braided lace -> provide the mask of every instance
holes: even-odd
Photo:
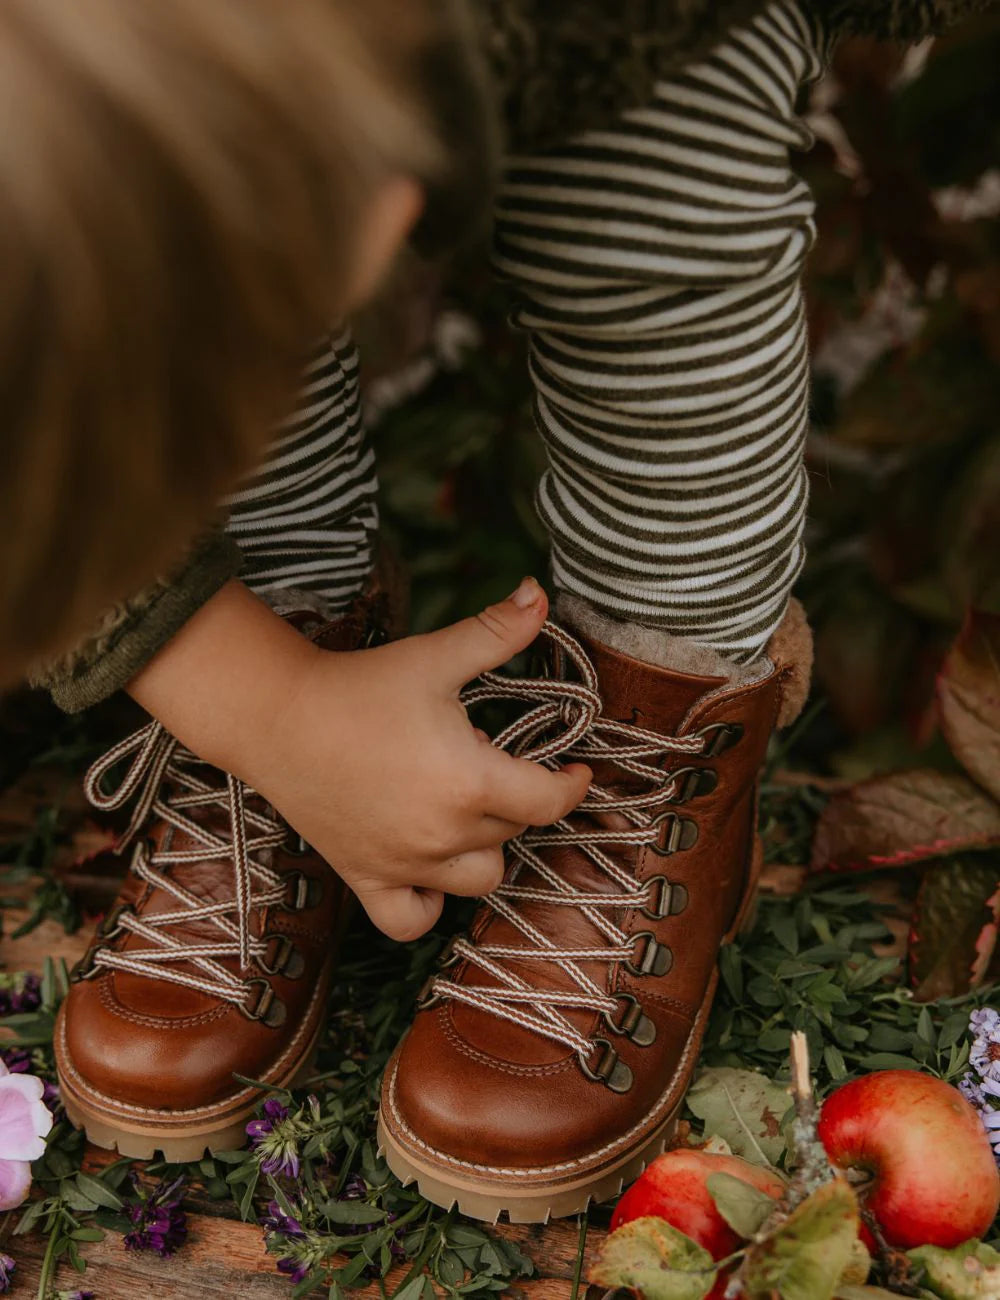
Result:
[[[267,970],[268,939],[250,934],[252,911],[285,902],[296,876],[283,875],[255,860],[254,854],[286,844],[289,828],[277,814],[246,803],[246,786],[228,773],[222,786],[205,778],[206,771],[218,778],[218,771],[185,748],[154,720],[115,746],[88,770],[84,789],[90,802],[101,810],[113,810],[136,798],[129,826],[115,844],[118,851],[135,842],[130,870],[141,880],[175,898],[177,908],[141,918],[128,905],[114,910],[100,933],[105,942],[124,931],[147,941],[122,953],[99,944],[92,954],[92,968],[120,970],[182,985],[230,1002],[259,1019],[263,1009],[280,1007],[265,979],[245,977],[253,962]],[[171,877],[170,869],[179,863],[224,861],[233,865],[234,897],[209,903],[198,898]],[[137,837],[151,814],[194,842],[185,849],[151,848],[149,841]],[[174,927],[207,920],[218,930],[218,938],[207,942],[180,941],[171,932]],[[210,808],[223,809],[228,816],[229,835],[218,834],[189,813]],[[115,766],[132,758],[118,786],[109,793],[102,787]],[[221,963],[227,958],[237,960],[242,979]],[[171,786],[169,799],[163,794],[166,783]]]
[[[689,845],[684,837],[697,827],[668,810],[694,769],[684,768],[666,773],[657,763],[670,754],[702,757],[712,752],[715,727],[687,736],[667,736],[603,716],[596,672],[581,645],[562,628],[547,622],[541,631],[575,669],[580,680],[515,679],[489,673],[462,694],[466,706],[499,700],[525,700],[531,707],[496,738],[495,745],[554,768],[566,760],[612,765],[644,784],[636,793],[617,792],[595,782],[575,813],[544,829],[530,829],[507,843],[510,866],[503,884],[484,901],[523,936],[524,944],[502,945],[459,938],[452,945],[445,965],[462,960],[492,976],[497,986],[458,982],[438,973],[429,984],[429,1000],[451,999],[472,1005],[576,1051],[585,1073],[594,1078],[589,1063],[600,1041],[585,1036],[563,1012],[566,1008],[598,1012],[620,1033],[615,1012],[636,1010],[636,1001],[626,994],[614,994],[591,978],[578,963],[601,961],[639,973],[664,973],[653,962],[670,956],[649,931],[628,935],[613,919],[618,909],[641,909],[657,920],[669,912],[670,883],[662,875],[640,883],[605,851],[612,848],[658,846],[664,821],[674,818],[664,854]],[[602,936],[603,946],[561,947],[518,910],[524,902],[579,909]],[[607,892],[581,890],[561,877],[545,860],[545,852],[568,846],[580,851],[615,887]],[[570,977],[573,988],[546,989],[529,983],[507,968],[506,962],[554,963]],[[576,814],[619,814],[629,825],[616,829],[593,825],[580,829]],[[528,886],[518,883],[529,868],[542,884]],[[645,942],[645,959],[637,966],[637,941]]]

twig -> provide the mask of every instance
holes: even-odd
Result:
[[[818,1114],[810,1072],[808,1043],[804,1032],[796,1031],[791,1034],[790,1050],[792,1081],[791,1090],[796,1114],[790,1129],[790,1150],[795,1174],[789,1190],[791,1206],[800,1203],[819,1186],[835,1177],[834,1171],[819,1138],[817,1126]]]

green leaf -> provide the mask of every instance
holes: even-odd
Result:
[[[336,1224],[366,1225],[385,1222],[385,1212],[379,1208],[357,1201],[331,1201],[323,1202],[322,1210],[324,1217]]]
[[[702,1070],[688,1094],[687,1103],[693,1114],[704,1122],[706,1136],[717,1135],[725,1139],[735,1154],[757,1164],[769,1166],[776,1164],[784,1148],[780,1125],[791,1104],[787,1090],[758,1072],[724,1067]]]
[[[719,955],[719,965],[721,977],[724,985],[733,1001],[738,1004],[742,1002],[744,988],[742,962],[738,950],[732,945],[726,945],[721,948]]]
[[[742,1238],[749,1239],[757,1233],[773,1212],[777,1204],[773,1198],[731,1174],[720,1172],[709,1175],[706,1181],[707,1188],[719,1212],[733,1230]]]
[[[15,1235],[22,1235],[28,1233],[47,1212],[50,1207],[50,1202],[46,1200],[40,1200],[31,1203],[21,1217],[15,1230]]]
[[[101,1228],[93,1227],[80,1227],[69,1233],[72,1240],[78,1242],[96,1242],[104,1240],[106,1234]]]
[[[909,1258],[924,1271],[922,1283],[944,1300],[995,1300],[1000,1293],[1000,1253],[984,1243],[972,1240],[950,1250],[932,1246],[922,1246],[908,1252]]]
[[[770,1300],[776,1293],[783,1300],[831,1300],[852,1257],[859,1222],[857,1200],[845,1180],[835,1179],[822,1185],[798,1206],[779,1229],[749,1249],[743,1269],[743,1277],[751,1300]]]
[[[898,1300],[898,1294],[878,1286],[874,1286],[842,1283],[836,1290],[835,1300]]]
[[[625,1224],[606,1239],[599,1258],[590,1268],[587,1281],[607,1288],[632,1287],[646,1300],[703,1300],[714,1283],[716,1272],[714,1261],[707,1251],[664,1220],[656,1217],[642,1217]]]
[[[399,1290],[392,1294],[392,1300],[419,1300],[423,1294],[425,1278],[420,1275],[411,1279]]]
[[[77,1174],[75,1181],[78,1190],[86,1197],[97,1205],[114,1210],[121,1209],[123,1205],[122,1198],[98,1179],[82,1172]]]

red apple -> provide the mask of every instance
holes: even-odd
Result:
[[[714,1173],[728,1174],[777,1199],[786,1190],[782,1179],[773,1171],[732,1156],[687,1149],[675,1149],[659,1155],[619,1200],[611,1220],[611,1231],[637,1218],[655,1216],[664,1219],[703,1247],[717,1260],[730,1254],[742,1245],[742,1240],[721,1216],[707,1188],[707,1179]],[[726,1280],[720,1278],[708,1299],[722,1295]]]
[[[989,1142],[975,1110],[956,1089],[940,1080],[908,1069],[875,1072],[842,1086],[828,1097],[821,1109],[818,1134],[832,1162],[844,1171],[858,1170],[872,1177],[867,1189],[858,1188],[863,1203],[877,1221],[887,1242],[900,1249],[929,1245],[950,1248],[983,1234],[992,1223],[1000,1204],[1000,1177]]]

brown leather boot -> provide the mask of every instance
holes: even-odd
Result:
[[[417,1017],[385,1072],[379,1123],[381,1147],[393,1171],[435,1203],[490,1221],[504,1210],[513,1222],[535,1222],[584,1210],[589,1201],[612,1196],[666,1146],[693,1071],[718,977],[717,953],[737,932],[751,904],[761,856],[755,827],[757,776],[787,688],[796,686],[794,665],[766,663],[759,679],[736,687],[725,678],[671,672],[547,624],[554,652],[548,678],[513,682],[493,675],[469,694],[469,702],[506,695],[534,706],[496,742],[540,760],[572,757],[594,768],[592,790],[578,810],[553,827],[529,831],[509,844],[506,882],[481,906],[468,936],[453,941],[441,971],[428,982]]]
[[[134,846],[129,877],[78,967],[55,1028],[55,1054],[62,1097],[68,1116],[96,1144],[130,1156],[185,1161],[241,1145],[260,1092],[235,1081],[234,1072],[283,1088],[309,1070],[324,1020],[339,936],[347,916],[348,890],[325,862],[294,834],[274,809],[235,778],[196,758],[154,721],[112,749],[87,775],[88,794],[97,806],[111,809],[136,796],[133,820],[116,847]],[[311,614],[292,617],[300,630],[328,650],[352,650],[384,639],[394,611],[385,587],[372,585],[342,618],[326,625]],[[101,784],[127,759],[131,764],[117,789],[108,795]]]

